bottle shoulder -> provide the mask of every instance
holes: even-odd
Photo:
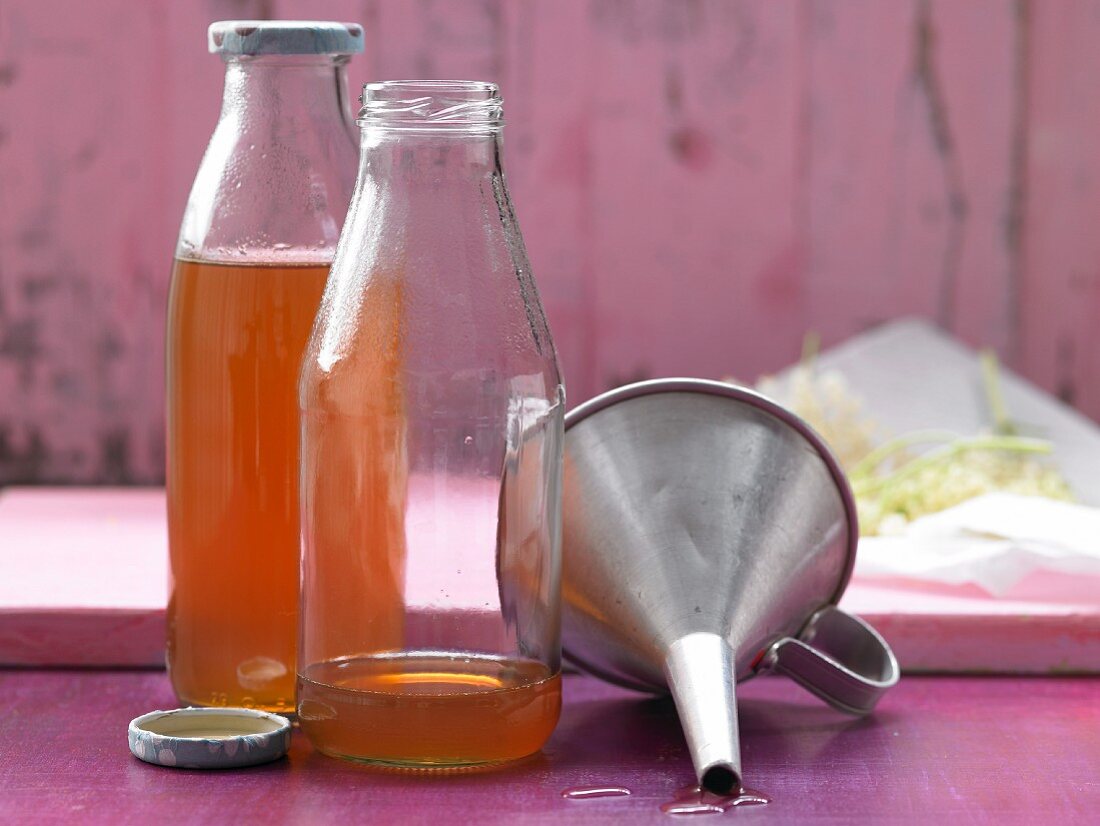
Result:
[[[238,118],[223,117],[216,127],[196,173],[182,219],[176,252],[179,257],[216,261],[262,260],[271,263],[331,263],[338,243],[340,231],[354,185],[357,156],[356,148],[345,132],[328,131],[287,141],[278,131],[240,124]]]

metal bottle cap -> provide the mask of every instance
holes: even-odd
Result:
[[[227,55],[295,55],[323,54],[346,55],[361,53],[364,48],[363,28],[360,24],[323,21],[307,21],[231,20],[212,23],[207,31],[209,52]]]
[[[287,718],[275,714],[244,708],[198,708],[190,707],[168,711],[154,711],[131,720],[128,730],[129,747],[132,754],[143,761],[163,766],[183,768],[238,768],[270,762],[282,757],[290,747],[291,723]]]

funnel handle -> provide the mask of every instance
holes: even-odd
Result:
[[[899,676],[899,665],[888,644],[870,625],[834,606],[828,606],[815,613],[797,638],[785,637],[768,648],[756,668],[757,672],[770,671],[788,676],[835,708],[852,714],[861,715],[869,713],[887,690],[897,683]]]

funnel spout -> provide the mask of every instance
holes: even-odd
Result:
[[[714,633],[698,632],[683,636],[670,645],[664,663],[665,676],[672,693],[700,786],[717,794],[737,793],[742,781],[735,687],[734,653],[724,637]]]

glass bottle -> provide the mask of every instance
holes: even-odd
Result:
[[[552,343],[501,169],[501,100],[496,85],[476,82],[408,81],[370,84],[364,88],[359,179],[322,305],[302,366],[302,606],[298,690],[300,726],[318,750],[331,755],[387,765],[431,767],[482,764],[519,758],[539,750],[554,728],[560,711],[560,502],[564,393]]]
[[[181,226],[170,290],[167,324],[167,482],[171,587],[168,611],[167,666],[179,700],[194,705],[240,705],[285,712],[294,710],[299,551],[297,376],[354,184],[357,136],[347,97],[345,72],[350,55],[362,50],[363,30],[356,24],[231,21],[211,25],[208,44],[227,64],[221,114],[194,183]]]

